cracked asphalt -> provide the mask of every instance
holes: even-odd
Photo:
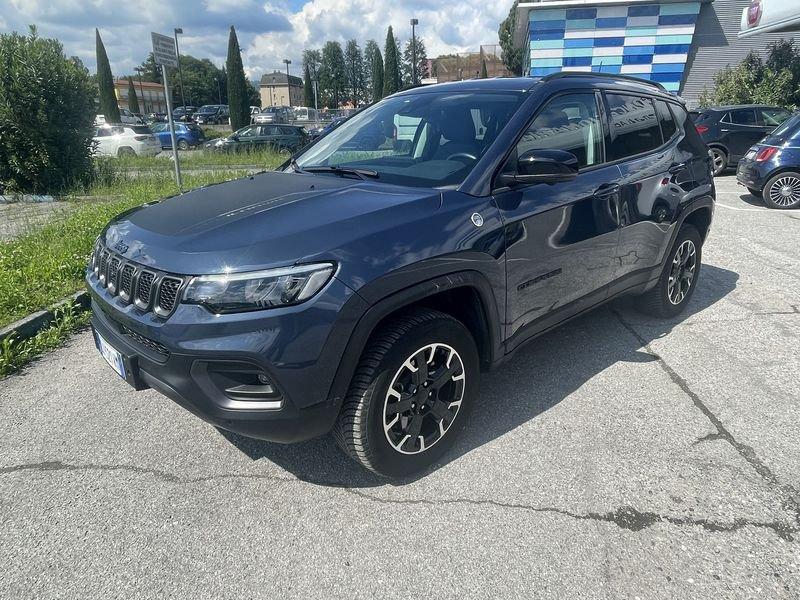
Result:
[[[482,381],[481,404],[459,444],[434,471],[413,481],[389,483],[369,475],[341,455],[329,437],[294,446],[278,446],[220,433],[154,392],[133,392],[102,362],[87,331],[17,375],[0,382],[0,544],[0,597],[7,598],[579,598],[800,598],[800,212],[768,211],[727,176],[720,179],[718,205],[696,294],[686,315],[663,322],[638,314],[626,300],[601,308],[539,339]]]

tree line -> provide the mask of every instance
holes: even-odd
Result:
[[[382,52],[378,43],[371,39],[365,43],[363,49],[355,39],[348,40],[343,47],[339,41],[327,41],[321,48],[304,50],[303,55],[304,105],[311,107],[315,106],[315,86],[316,90],[316,103],[318,107],[337,108],[345,104],[359,106],[371,103],[402,89],[419,83],[421,79],[428,76],[426,48],[423,40],[419,38],[408,40],[402,52],[400,42],[394,35],[393,28],[389,26]]]

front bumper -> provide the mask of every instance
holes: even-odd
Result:
[[[317,297],[305,304],[289,308],[232,315],[213,315],[199,306],[182,305],[165,321],[150,313],[145,313],[113,296],[92,276],[88,281],[92,299],[92,329],[122,355],[127,382],[137,390],[153,388],[204,420],[220,428],[251,437],[283,443],[297,442],[325,434],[335,422],[342,399],[329,397],[329,391],[346,343],[357,320],[366,308],[364,301],[336,279]],[[232,364],[249,366],[265,375],[278,394],[260,408],[230,397],[218,375],[218,368]],[[281,403],[275,408],[277,397]]]

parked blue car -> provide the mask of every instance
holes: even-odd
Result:
[[[193,124],[179,123],[175,123],[175,132],[177,147],[182,150],[186,150],[192,147],[196,147],[205,141],[205,135],[201,128]],[[162,148],[172,148],[169,125],[167,123],[156,123],[151,126],[152,132],[159,141]]]
[[[751,194],[762,198],[766,206],[777,209],[788,209],[800,207],[800,113],[796,113],[757,144],[753,145],[738,164],[737,175],[738,182],[747,187]]]

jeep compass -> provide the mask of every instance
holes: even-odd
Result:
[[[407,90],[377,102],[289,159],[280,169],[185,193],[120,214],[100,234],[87,271],[97,348],[115,372],[136,389],[153,388],[218,428],[276,442],[296,442],[331,432],[345,452],[367,469],[389,476],[402,476],[427,468],[449,449],[478,403],[481,372],[498,366],[523,344],[562,322],[623,294],[637,294],[643,311],[670,318],[684,310],[698,284],[703,243],[710,228],[715,194],[710,157],[681,101],[657,84],[617,75],[565,73],[545,77],[473,80]]]

